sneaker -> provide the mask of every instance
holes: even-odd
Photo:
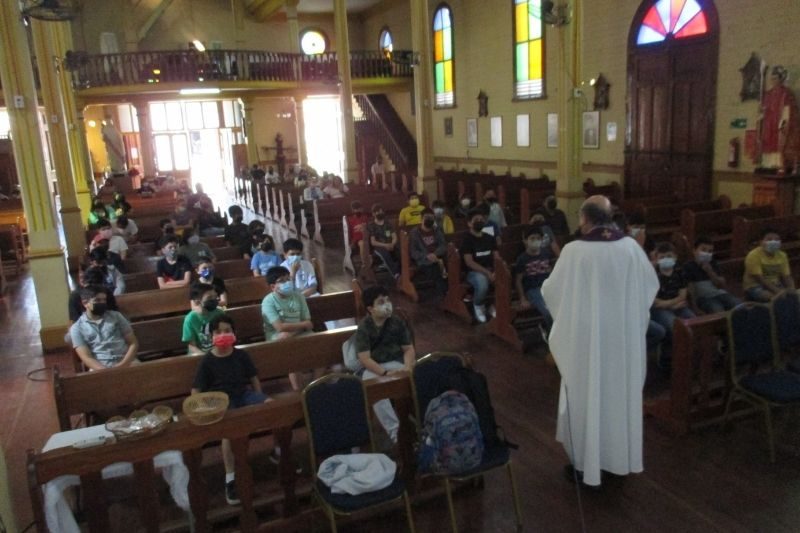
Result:
[[[489,305],[488,307],[488,311],[490,315],[492,318],[496,318],[496,309],[494,305]]]
[[[231,480],[225,484],[225,496],[226,500],[229,505],[239,505],[240,503],[237,492],[235,484],[235,480]]]
[[[475,316],[478,322],[483,323],[487,322],[485,311],[485,307],[482,305],[473,305]]]

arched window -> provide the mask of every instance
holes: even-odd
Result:
[[[706,34],[708,30],[708,21],[706,16],[697,0],[657,0],[649,9],[645,15],[639,30],[637,38],[637,45],[644,45],[662,42],[669,38],[679,39]]]
[[[454,107],[454,73],[453,30],[451,10],[448,6],[443,4],[435,11],[433,26],[434,36],[434,73],[435,107]]]
[[[541,98],[544,94],[544,79],[543,26],[541,18],[541,0],[514,0],[514,49],[515,83],[514,92],[515,98],[522,99]]]
[[[310,29],[304,31],[301,35],[300,40],[301,50],[304,54],[308,55],[323,54],[327,49],[327,38],[321,31],[314,29]]]
[[[381,31],[379,41],[379,48],[386,58],[390,56],[393,50],[393,40],[392,35],[388,27],[384,27]]]

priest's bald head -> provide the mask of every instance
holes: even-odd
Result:
[[[607,225],[611,223],[612,210],[610,201],[607,197],[600,195],[595,195],[586,199],[580,208],[579,217],[580,229],[585,234],[595,227]]]

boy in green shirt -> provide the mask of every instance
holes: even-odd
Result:
[[[205,283],[196,283],[191,287],[190,296],[192,310],[185,316],[182,332],[182,341],[186,343],[190,355],[200,355],[209,351],[213,346],[211,333],[209,329],[209,323],[216,317],[224,313],[218,308],[219,298],[213,286]]]

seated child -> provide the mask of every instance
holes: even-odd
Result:
[[[215,391],[227,393],[229,400],[229,407],[233,409],[266,402],[270,400],[263,393],[256,369],[248,353],[235,347],[236,339],[233,320],[228,315],[220,314],[209,323],[212,347],[204,354],[198,366],[191,393],[196,394],[202,392]],[[222,439],[222,452],[225,471],[225,493],[227,504],[234,505],[240,504],[235,484],[235,459],[228,439]]]
[[[250,268],[253,273],[254,277],[265,276],[269,269],[282,263],[281,258],[275,251],[274,242],[270,235],[264,235],[258,251],[252,256]]]
[[[446,212],[444,203],[440,200],[435,200],[432,204],[432,208],[434,215],[436,227],[441,229],[446,236],[455,232],[454,224],[452,219]]]
[[[526,230],[525,237],[525,244],[526,250],[517,258],[515,266],[515,280],[517,292],[520,298],[520,306],[523,310],[534,306],[544,319],[545,326],[548,331],[552,325],[553,320],[541,294],[542,285],[552,271],[552,262],[554,257],[549,247],[544,246],[544,232],[541,225],[534,225]]]
[[[348,238],[352,251],[357,249],[362,260],[362,264],[364,263],[366,251],[365,246],[364,237],[367,225],[370,219],[368,214],[364,213],[362,203],[356,200],[351,203],[351,213],[346,216],[346,221],[348,229]]]
[[[486,209],[476,208],[470,212],[468,220],[470,230],[464,235],[460,249],[464,270],[466,274],[466,281],[473,287],[473,308],[475,316],[478,322],[483,323],[487,322],[485,302],[490,288],[495,278],[493,270],[494,265],[493,254],[497,247],[497,239],[489,235],[484,231],[486,226]],[[492,305],[488,310],[490,315],[494,317],[496,313]]]
[[[370,240],[370,245],[375,254],[379,257],[391,275],[398,280],[400,273],[400,265],[394,254],[398,239],[397,234],[392,227],[391,223],[386,219],[385,213],[381,204],[373,204],[372,209],[373,221],[367,225],[367,230]]]
[[[794,290],[794,284],[791,274],[787,254],[781,250],[781,237],[775,230],[767,228],[762,233],[760,245],[748,253],[745,259],[745,272],[743,282],[743,289],[748,300],[759,302],[767,302],[780,292],[787,289]]]
[[[202,283],[195,283],[190,289],[190,302],[192,310],[185,317],[182,330],[182,342],[186,343],[190,355],[203,354],[212,348],[212,337],[209,325],[212,320],[224,313],[218,308],[219,299],[213,286]]]
[[[283,250],[287,259],[280,265],[289,271],[296,290],[300,291],[304,297],[318,296],[316,274],[313,265],[308,261],[302,259],[303,245],[301,241],[294,238],[289,238],[283,244]]]
[[[666,242],[662,242],[655,248],[655,258],[660,287],[651,310],[651,318],[665,329],[666,339],[670,343],[674,321],[678,318],[687,319],[695,316],[688,306],[687,293],[687,283],[680,268],[676,266],[677,257],[673,244]]]
[[[214,263],[209,260],[203,260],[198,265],[196,271],[198,275],[198,282],[213,286],[219,298],[219,307],[224,308],[228,306],[227,295],[227,291],[225,281],[221,278],[215,275]]]
[[[686,263],[683,268],[684,277],[692,293],[695,305],[705,313],[714,313],[726,311],[735,307],[740,303],[738,299],[725,290],[726,282],[724,278],[718,274],[718,264],[713,258],[714,245],[710,238],[701,235],[694,244],[694,259]]]

